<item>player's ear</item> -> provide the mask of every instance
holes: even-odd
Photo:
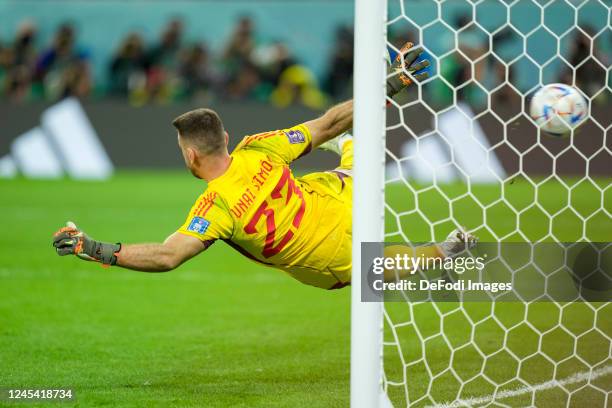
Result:
[[[186,158],[189,165],[189,166],[193,166],[195,163],[197,158],[197,154],[195,150],[191,147],[187,147],[186,150]]]
[[[229,140],[229,135],[227,131],[224,132],[225,138],[225,145],[228,146]]]

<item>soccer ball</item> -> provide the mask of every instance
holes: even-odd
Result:
[[[530,109],[530,114],[532,118],[542,130],[554,136],[560,137],[568,134],[582,122],[586,118],[588,110],[586,101],[577,89],[571,86],[563,84],[556,83],[543,86],[538,90],[531,100]]]

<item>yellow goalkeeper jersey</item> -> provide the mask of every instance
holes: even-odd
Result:
[[[260,263],[280,268],[303,283],[327,289],[343,287],[350,282],[351,254],[351,210],[352,180],[339,173],[327,172],[315,173],[299,178],[294,177],[289,167],[292,161],[309,152],[311,148],[311,133],[304,124],[287,129],[246,136],[231,154],[231,164],[224,174],[208,183],[208,187],[194,204],[185,222],[178,231],[197,238],[209,244],[217,240],[223,240],[243,254]]]

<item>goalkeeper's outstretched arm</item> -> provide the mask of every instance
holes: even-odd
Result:
[[[414,47],[412,43],[407,42],[399,51],[395,60],[388,68],[386,85],[387,91],[387,96],[391,98],[403,89],[411,85],[415,81],[425,80],[429,75],[426,69],[430,65],[428,59],[420,59],[423,52],[422,47]],[[351,100],[339,104],[328,110],[325,114],[318,118],[305,123],[310,131],[312,138],[312,147],[314,148],[349,130],[352,126],[353,118],[353,101]]]
[[[163,243],[151,243],[124,245],[100,242],[92,239],[76,227],[73,223],[69,222],[66,227],[59,230],[54,236],[53,245],[59,255],[75,255],[85,260],[99,262],[105,265],[115,265],[138,271],[151,272],[165,272],[174,269],[183,263],[206,249],[210,244],[193,237],[176,232],[168,237]]]
[[[171,235],[162,243],[151,243],[123,245],[120,251],[116,254],[117,260],[115,265],[138,271],[151,272],[166,272],[174,269],[206,249],[208,245],[196,238],[175,232]]]
[[[315,148],[320,145],[347,131],[352,127],[353,117],[353,101],[349,100],[333,107],[320,117],[305,123],[311,133],[312,139],[312,147]]]

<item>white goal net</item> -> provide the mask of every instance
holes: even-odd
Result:
[[[398,97],[387,107],[385,211],[385,240],[393,242],[441,242],[456,226],[464,226],[486,242],[612,242],[612,141],[609,133],[612,121],[611,28],[610,0],[389,0],[387,27],[388,49],[397,51],[406,40],[423,45],[432,63],[431,77]],[[425,302],[397,301],[384,303],[383,389],[394,406],[426,406],[469,407],[475,406],[604,407],[612,405],[612,306],[606,302]],[[539,131],[529,115],[529,98],[541,85],[561,82],[577,87],[589,102],[589,118],[567,138],[556,138]]]

